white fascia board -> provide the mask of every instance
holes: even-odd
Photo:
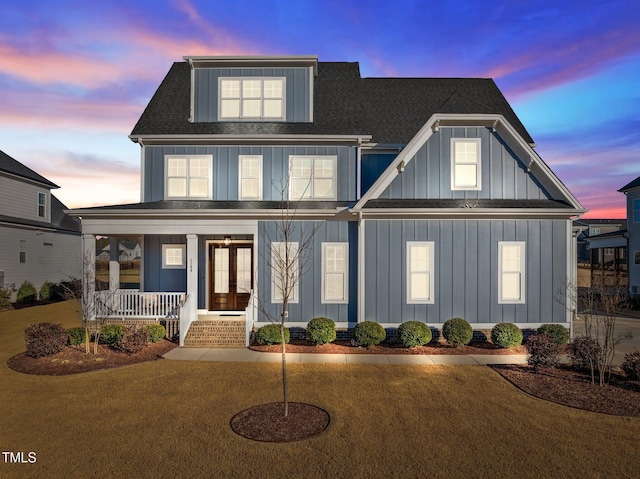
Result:
[[[517,208],[509,209],[487,208],[435,208],[431,209],[423,208],[376,208],[356,210],[355,209],[349,210],[354,214],[362,214],[363,218],[368,219],[391,219],[422,218],[426,219],[430,218],[465,219],[531,219],[535,218],[556,219],[566,219],[574,217],[583,212],[571,209],[563,210],[559,210],[539,208]]]
[[[120,219],[116,220],[99,218],[93,218],[82,221],[82,234],[105,235],[175,234],[220,235],[230,234],[245,235],[253,235],[257,237],[258,220],[222,220],[218,219],[210,220],[176,219],[170,223],[163,219]]]
[[[317,76],[318,55],[293,55],[291,56],[183,56],[183,60],[188,62],[198,68],[211,68],[215,67],[220,68],[261,67],[305,67],[312,66],[314,75]]]
[[[294,134],[272,135],[251,135],[241,134],[225,135],[211,134],[208,135],[129,135],[129,138],[134,142],[138,143],[143,142],[148,145],[179,144],[202,145],[228,144],[231,142],[234,144],[320,144],[330,143],[339,144],[354,144],[358,145],[371,139],[371,135],[298,135]]]

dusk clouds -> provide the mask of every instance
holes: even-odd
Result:
[[[62,186],[55,194],[70,207],[132,202],[139,200],[139,147],[126,138],[173,61],[180,61],[183,55],[316,54],[324,61],[360,61],[363,76],[466,76],[494,78],[536,142],[538,152],[591,213],[591,217],[624,216],[624,196],[615,190],[640,175],[640,4],[636,1],[515,1],[477,2],[473,0],[436,2],[284,1],[245,1],[223,2],[202,0],[85,2],[34,0],[0,6],[0,149]]]

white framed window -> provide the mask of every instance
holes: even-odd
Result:
[[[27,241],[25,240],[20,240],[19,245],[19,262],[22,263],[26,263],[27,257]]]
[[[592,228],[594,227],[590,228],[590,236],[595,236],[600,235],[601,228]]]
[[[451,138],[451,190],[481,190],[481,142],[480,138]]]
[[[636,199],[634,199],[632,203],[633,210],[632,214],[633,219],[633,223],[640,223],[640,198]]]
[[[219,78],[219,119],[226,120],[256,119],[261,120],[285,120],[285,77],[246,77],[244,78]]]
[[[186,244],[162,244],[162,269],[186,269]]]
[[[262,155],[241,155],[239,158],[239,200],[262,200]]]
[[[434,242],[408,241],[407,243],[406,258],[407,264],[406,268],[407,280],[407,304],[434,304]]]
[[[283,301],[285,294],[288,290],[288,303],[298,303],[299,293],[299,267],[298,256],[299,246],[297,242],[271,242],[271,264],[272,280],[271,297],[272,303],[279,303]]]
[[[47,217],[46,202],[46,194],[42,192],[38,192],[37,203],[38,201],[37,208],[37,216],[41,218],[45,218]]]
[[[165,156],[165,162],[166,180],[165,199],[211,199],[212,167],[212,157],[209,155],[189,155],[184,156]]]
[[[337,200],[337,195],[336,178],[337,156],[319,156],[297,155],[295,156],[290,156],[290,161],[289,198],[295,200],[306,199]]]
[[[321,299],[321,303],[337,303],[339,304],[348,302],[348,243],[344,242],[322,242],[322,277],[321,286],[322,290]]]
[[[503,241],[498,243],[498,304],[525,304],[525,242],[515,242]]]
[[[604,254],[607,255],[613,255],[614,253],[614,248],[604,248]]]

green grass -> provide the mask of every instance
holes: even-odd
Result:
[[[280,365],[271,364],[159,361],[120,369],[62,377],[29,376],[7,369],[5,359],[23,350],[22,330],[36,321],[60,322],[66,327],[77,325],[69,302],[0,314],[0,446],[3,451],[35,451],[37,464],[0,464],[0,478],[49,477],[284,477],[295,478],[372,477],[541,478],[636,477],[638,470],[637,448],[640,441],[640,420],[602,415],[571,409],[526,396],[485,366],[422,366],[289,364],[291,400],[311,403],[329,411],[332,420],[323,435],[301,442],[285,444],[258,444],[235,435],[228,426],[232,415],[252,405],[280,400]]]

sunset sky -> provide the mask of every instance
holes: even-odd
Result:
[[[595,218],[625,217],[624,195],[615,191],[640,175],[640,0],[594,0],[400,1],[324,0],[317,1],[173,0],[88,1],[8,0],[0,4],[0,149],[62,187],[53,193],[70,208],[139,201],[140,147],[127,138],[133,126],[173,62],[187,55],[318,55],[320,61],[359,61],[363,77],[493,77],[536,142],[539,154]]]

